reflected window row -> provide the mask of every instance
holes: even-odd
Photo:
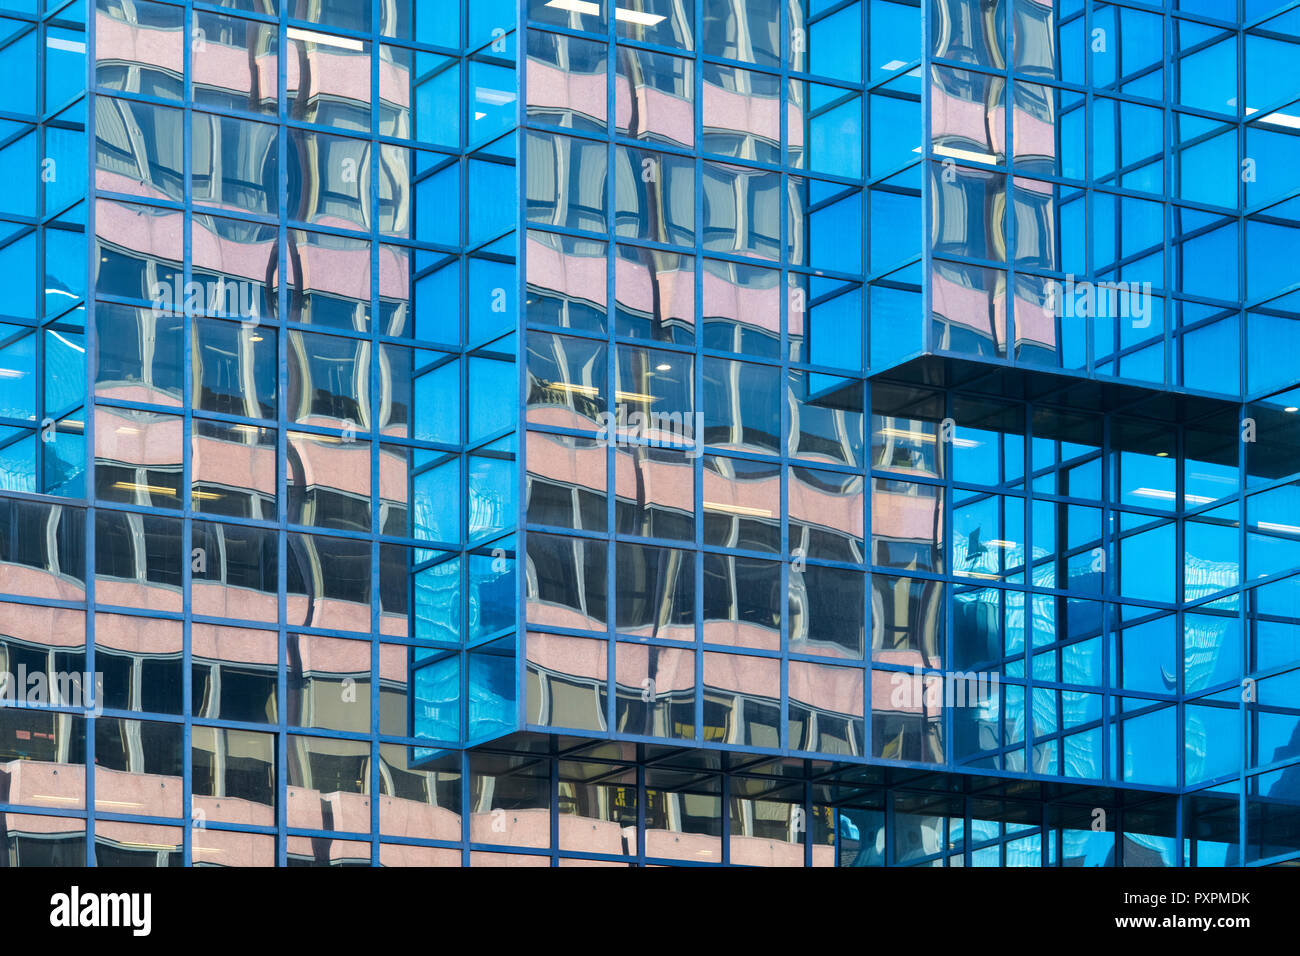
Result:
[[[704,153],[766,165],[785,165],[825,176],[862,179],[866,137],[863,95],[851,89],[792,79],[782,83],[780,76],[711,62],[699,63],[699,93],[696,89],[697,60],[620,45],[611,68],[607,45],[571,36],[530,31],[528,68],[531,76],[527,116],[530,124],[599,135],[608,129],[607,83],[615,83],[615,132],[628,138],[678,149],[697,147],[696,121],[701,125],[697,143]],[[901,148],[896,128],[919,127],[919,77],[913,70],[876,87],[868,99],[869,119],[891,134],[876,136],[870,149],[871,178],[914,158]],[[906,61],[895,60],[897,70]]]
[[[284,437],[285,461],[279,462],[275,431],[257,426],[194,419],[188,460],[180,417],[100,405],[99,418],[103,436],[96,452],[96,498],[100,501],[174,511],[184,509],[210,516],[275,522],[281,513],[290,524],[338,531],[434,541],[458,541],[467,533],[475,539],[505,532],[509,527],[508,506],[513,497],[508,476],[514,454],[506,448],[490,447],[467,455],[371,442],[346,431],[338,435],[289,431]],[[190,487],[187,500],[180,487],[188,466]],[[285,481],[283,508],[279,508],[278,481]],[[470,504],[465,512],[454,503],[463,499]]]
[[[285,321],[333,332],[403,338],[458,345],[468,337],[478,346],[511,329],[504,321],[513,300],[512,263],[499,252],[468,258],[390,243],[379,244],[339,234],[290,229],[282,250],[274,226],[209,215],[194,215],[193,253],[187,277],[171,243],[185,222],[180,211],[102,200],[96,208],[99,261],[94,278],[99,295],[150,304],[154,335],[174,334],[187,316],[198,322],[212,316],[236,320],[248,330],[281,324],[280,297],[286,295]],[[116,302],[104,305],[103,321],[141,325],[147,318]],[[30,243],[14,245],[14,252],[35,256]],[[57,319],[64,324],[78,321],[79,311]],[[466,313],[467,327],[462,330],[461,312]],[[205,322],[213,330],[229,327]],[[149,226],[142,233],[141,216]],[[70,287],[67,299],[78,294]]]
[[[859,187],[747,167],[616,145],[611,169],[606,143],[532,130],[527,134],[527,219],[532,224],[691,248],[771,262],[781,262],[849,276],[892,270],[905,263],[910,246],[888,249],[885,242],[899,234],[892,217],[903,211],[919,215],[917,168],[902,171],[870,193],[871,209],[880,219],[869,235],[876,242],[867,249],[863,190]],[[566,253],[590,259],[599,255],[593,243]],[[613,177],[612,209],[608,179]]]
[[[95,396],[102,401],[154,406],[166,420],[166,410],[180,410],[189,386],[193,410],[244,419],[276,421],[280,410],[280,370],[287,371],[286,423],[344,433],[346,441],[362,435],[455,447],[480,443],[501,431],[513,417],[507,400],[514,372],[512,338],[463,357],[458,354],[295,329],[279,336],[277,328],[256,322],[204,317],[186,318],[169,310],[147,309],[115,303],[100,303],[97,310],[98,344]],[[19,370],[5,382],[12,418],[35,420],[35,401],[29,372]],[[31,363],[37,340],[31,336],[15,337],[14,360]],[[75,348],[81,337],[47,334],[47,353],[58,359],[57,346]],[[187,384],[182,367],[188,331],[193,379]],[[50,396],[66,404],[75,398]],[[281,340],[286,356],[277,356]]]
[[[336,5],[305,4],[289,16],[312,19],[312,27],[289,24],[282,36],[277,23],[209,10],[190,11],[189,83],[185,74],[187,9],[183,6],[139,0],[128,4],[115,0],[100,0],[97,11],[96,80],[99,88],[175,101],[188,99],[196,105],[246,113],[282,115],[291,120],[343,130],[370,131],[375,120],[381,134],[459,148],[461,124],[434,117],[441,112],[459,113],[461,74],[468,76],[472,99],[493,105],[492,115],[471,110],[470,141],[483,142],[509,127],[513,98],[513,10],[500,4],[472,4],[470,35],[462,39],[460,3],[440,3],[417,12],[411,2],[380,4],[384,20],[378,35],[457,49],[480,50],[472,59],[403,47],[351,35],[371,33],[369,10],[335,14]],[[273,10],[246,6],[241,11],[275,15]],[[378,73],[378,95],[372,91],[372,73]],[[282,66],[285,86],[283,94],[278,89]]]
[[[617,39],[739,62],[763,69],[786,69],[850,83],[873,82],[904,65],[920,58],[920,9],[913,4],[878,1],[846,3],[829,12],[817,3],[763,0],[639,0],[633,5],[607,4],[603,1],[586,5],[555,5],[542,0],[529,0],[527,18],[543,26],[601,35],[613,34]]]
[[[880,283],[865,289],[861,282],[781,270],[777,268],[620,243],[611,249],[609,243],[530,229],[527,240],[528,272],[526,316],[529,325],[651,341],[686,348],[697,344],[708,350],[773,360],[786,356],[791,361],[862,372],[867,345],[874,364],[890,346],[887,329],[915,295]],[[918,257],[921,249],[899,242],[886,269]],[[864,342],[863,314],[869,312],[881,333]],[[614,310],[609,314],[610,277],[613,281]]]

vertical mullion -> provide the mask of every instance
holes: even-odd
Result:
[[[1251,748],[1257,737],[1249,704],[1243,699],[1240,704],[1242,715],[1242,727],[1240,731],[1241,763],[1239,798],[1238,842],[1240,847],[1238,865],[1246,866],[1248,853],[1250,782],[1249,772],[1251,765]],[[1239,157],[1245,155],[1246,65],[1246,37],[1241,28],[1245,21],[1245,0],[1238,0],[1237,30],[1235,34],[1237,75],[1236,105]],[[1239,159],[1236,169],[1238,196],[1238,245],[1237,249],[1238,301],[1245,304],[1248,300],[1248,291],[1246,263],[1246,232],[1251,221],[1243,214],[1248,208],[1246,182],[1241,174],[1242,165]],[[1239,552],[1244,568],[1249,540],[1246,530],[1246,498],[1242,491],[1238,510],[1240,529],[1239,534],[1244,538]],[[1241,653],[1243,676],[1251,670],[1249,633],[1243,625]],[[1243,363],[1249,354],[1245,346],[1246,327],[1245,314],[1242,310],[1239,331],[1243,345],[1238,353]],[[1247,380],[1239,384],[1243,392],[1250,386]],[[1241,448],[1244,466],[1244,442],[1237,441],[1237,446]],[[1255,697],[1258,702],[1258,687],[1253,687]],[[1241,616],[1243,608],[1239,606],[1237,613]]]
[[[611,730],[617,726],[618,660],[619,647],[617,629],[619,602],[617,567],[617,511],[619,452],[618,348],[616,344],[617,287],[616,278],[618,265],[616,172],[618,155],[617,138],[617,89],[619,54],[616,18],[611,12],[605,25],[606,65],[606,125],[603,132],[606,161],[606,180],[604,184],[606,200],[605,241],[606,270],[605,279],[605,336],[606,410],[610,415],[607,436],[609,440],[603,450],[606,472],[606,536],[596,545],[606,549],[606,652],[608,685],[612,690],[607,699],[607,725]],[[659,692],[650,674],[651,698],[647,703],[652,711],[659,706]]]
[[[277,116],[278,120],[276,201],[278,205],[277,243],[280,281],[277,291],[278,394],[277,413],[276,525],[277,549],[277,693],[278,697],[276,747],[276,866],[287,866],[288,709],[287,664],[287,563],[289,559],[290,539],[287,529],[287,430],[289,419],[289,389],[290,337],[287,328],[291,298],[288,249],[287,212],[288,138],[287,117],[287,60],[289,53],[287,38],[288,4],[281,4],[277,26]]]
[[[183,363],[182,458],[181,506],[182,604],[182,705],[183,724],[182,747],[183,798],[181,814],[183,822],[183,863],[188,866],[193,862],[193,771],[192,640],[193,528],[194,496],[186,491],[193,488],[194,445],[193,441],[194,317],[184,313],[182,320]],[[187,287],[193,272],[193,202],[192,191],[193,141],[192,80],[194,68],[195,11],[188,4],[184,10],[183,85],[183,191],[184,199],[182,273]]]
[[[789,608],[793,594],[793,579],[795,559],[790,543],[788,498],[791,473],[788,462],[789,434],[792,422],[786,398],[790,377],[788,347],[790,251],[794,226],[790,198],[794,177],[790,176],[789,135],[790,67],[794,57],[792,25],[787,16],[779,13],[779,45],[780,49],[778,99],[780,148],[779,203],[780,222],[779,249],[780,266],[779,281],[783,292],[779,310],[779,351],[777,362],[779,425],[777,448],[780,483],[780,533],[782,558],[781,569],[786,609],[781,615],[780,634],[780,730],[777,745],[784,754],[802,742],[791,741],[789,733],[790,641]],[[804,293],[805,340],[807,336],[808,293],[812,289],[809,281],[809,288]],[[802,51],[807,55],[806,29]],[[792,4],[781,4],[784,9],[789,10]]]
[[[85,637],[86,671],[93,675],[97,674],[94,634],[96,522],[94,396],[93,356],[98,346],[95,300],[99,259],[96,230],[97,186],[95,172],[96,156],[96,95],[95,91],[96,33],[93,17],[88,16],[86,38],[86,135],[88,200],[86,234],[87,280],[85,420],[85,529]],[[95,735],[98,717],[88,716],[83,720],[86,830],[85,847],[87,867],[96,865],[95,840]],[[96,707],[102,707],[102,683],[95,677]]]
[[[381,362],[383,328],[379,274],[379,241],[383,231],[379,179],[382,173],[383,152],[379,139],[382,102],[379,65],[383,48],[379,41],[381,0],[369,0],[372,35],[366,44],[370,53],[368,66],[371,90],[370,117],[370,202],[371,214],[369,244],[370,287],[367,291],[370,299],[370,443],[371,576],[370,581],[370,658],[369,741],[372,755],[369,768],[369,794],[372,865],[380,865],[380,812],[382,748],[379,742],[383,669],[382,664],[382,547],[378,540],[382,530],[383,492],[380,477],[382,423]],[[408,567],[413,553],[403,548],[403,566]],[[415,350],[407,350],[412,369],[416,367]]]
[[[515,595],[515,672],[516,724],[521,727],[526,724],[527,613],[527,586],[528,422],[527,407],[528,385],[528,327],[527,244],[528,230],[526,177],[528,132],[526,128],[528,95],[527,62],[527,18],[528,0],[516,0],[516,132],[515,186],[516,190],[516,230],[515,281],[517,312],[515,319],[516,361],[516,426],[518,437],[516,444],[517,473],[516,478]],[[614,717],[614,647],[611,639],[607,648],[607,673],[610,678],[606,695],[606,726],[612,728]],[[607,55],[606,66],[608,76],[609,60]]]

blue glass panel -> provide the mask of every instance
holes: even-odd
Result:
[[[467,739],[481,739],[507,732],[515,726],[516,710],[515,641],[513,637],[494,642],[468,654],[468,685],[466,691],[468,714]]]
[[[1123,741],[1123,779],[1127,782],[1169,787],[1176,786],[1177,707],[1165,706],[1144,714],[1124,720],[1122,725]],[[1145,706],[1146,702],[1125,700],[1125,710],[1133,710]]]
[[[420,640],[459,644],[461,637],[461,560],[457,558],[440,563],[414,573],[415,622],[412,636]]]
[[[415,670],[411,691],[414,711],[414,736],[419,738],[455,742],[460,736],[460,657],[453,654]]]

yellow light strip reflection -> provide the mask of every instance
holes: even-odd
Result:
[[[112,486],[114,489],[134,492],[137,491],[144,491],[151,494],[174,496],[178,493],[176,490],[169,487],[139,484],[134,482],[118,481]]]
[[[890,427],[875,430],[877,435],[905,440],[909,440],[933,444],[937,439],[936,435],[920,432]],[[971,439],[954,438],[950,442],[956,447],[966,448],[979,447],[981,443]]]
[[[128,841],[116,841],[121,846],[147,850],[176,852],[179,848],[176,844],[159,844]]]
[[[933,444],[936,440],[936,436],[932,434],[888,427],[877,430],[877,434],[887,437],[903,439],[924,442]]]
[[[774,515],[770,510],[718,502],[704,501],[703,506],[706,511],[722,512],[743,516],[770,518]]]
[[[575,392],[593,397],[599,394],[599,389],[594,386],[590,386],[561,382],[550,382],[542,381],[542,387],[564,391]]]

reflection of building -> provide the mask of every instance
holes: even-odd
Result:
[[[160,0],[101,0],[86,23],[78,7],[13,17],[7,77],[5,169],[37,171],[0,201],[0,261],[14,278],[0,321],[0,665],[54,684],[75,672],[102,677],[100,699],[0,708],[0,860],[9,865],[87,862],[218,865],[1079,865],[1283,862],[1299,856],[1295,634],[1300,624],[1296,414],[1293,189],[1295,27],[1285,15],[1245,26],[1142,5],[936,0],[925,11],[908,0],[527,0],[521,21],[487,4],[270,2],[211,8]],[[1121,283],[1126,310],[1093,314],[1063,291]],[[953,680],[997,689],[972,703],[945,695]]]

